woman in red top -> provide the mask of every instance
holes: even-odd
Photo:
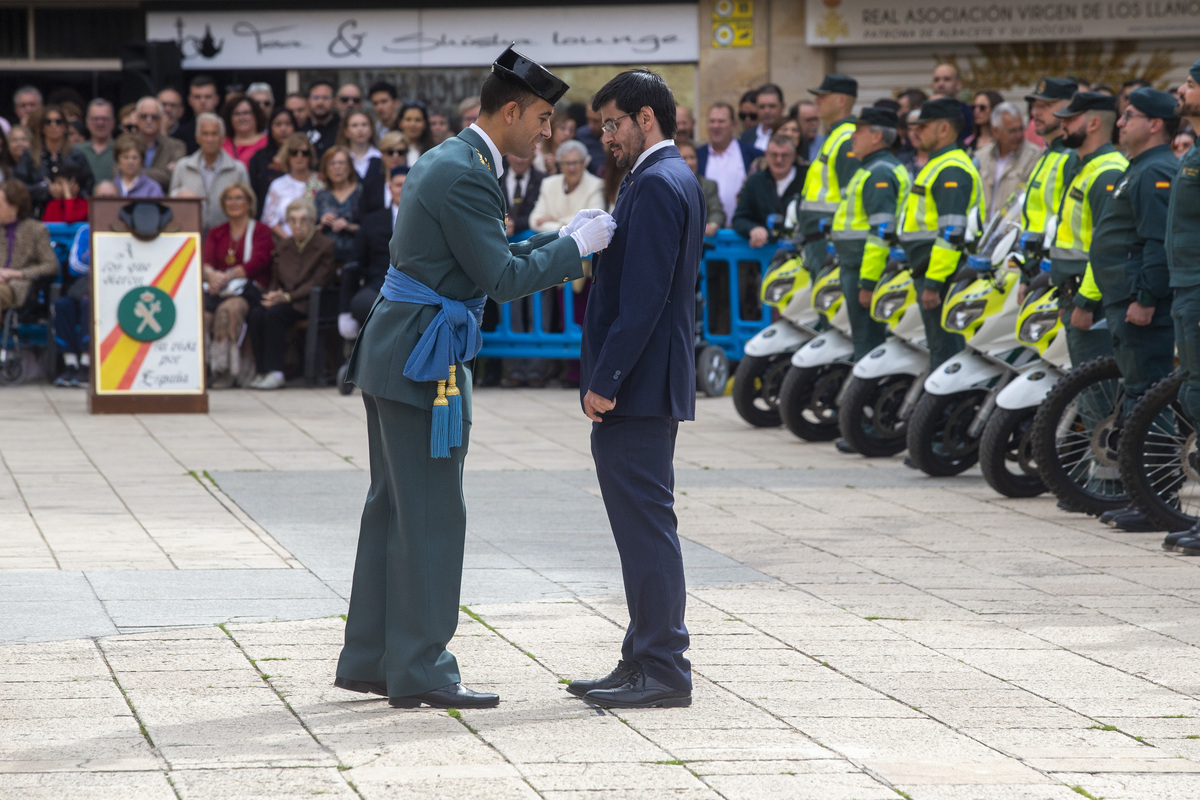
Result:
[[[225,121],[227,136],[222,146],[225,151],[248,168],[251,157],[268,144],[268,138],[265,132],[266,118],[259,105],[245,95],[238,93],[230,96],[222,107],[221,114]]]
[[[267,225],[254,221],[256,197],[247,184],[238,182],[227,186],[220,195],[220,204],[229,221],[211,229],[204,241],[202,267],[206,290],[204,298],[206,338],[212,342],[207,349],[212,388],[229,388],[239,381],[240,376],[254,377],[255,371],[250,350],[238,347],[250,308],[259,302],[262,290],[268,286],[273,252],[273,238]]]

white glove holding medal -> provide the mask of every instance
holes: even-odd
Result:
[[[577,213],[570,223],[560,230],[560,237],[570,235],[578,230],[589,221],[606,213],[601,209],[584,209]]]
[[[582,258],[606,248],[612,240],[616,227],[616,223],[612,216],[605,212],[601,212],[597,215],[583,224],[578,229],[570,234],[577,244]]]
[[[359,332],[360,327],[358,322],[352,314],[348,312],[341,312],[338,317],[338,327],[339,333],[344,339],[351,340],[355,339]]]

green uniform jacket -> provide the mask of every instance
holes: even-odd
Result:
[[[1200,285],[1200,224],[1200,148],[1193,146],[1182,158],[1177,176],[1171,189],[1165,245],[1167,253],[1171,288],[1188,287]]]
[[[390,246],[391,264],[444,297],[463,301],[487,295],[500,304],[584,276],[576,240],[553,231],[510,246],[504,225],[505,204],[490,150],[480,135],[470,128],[423,154],[407,177]],[[404,366],[420,337],[438,312],[440,307],[389,301],[379,296],[360,332],[349,362],[349,380],[367,393],[426,409],[432,408],[437,382],[414,382],[403,375]],[[457,383],[462,393],[464,421],[471,419],[471,374],[460,364]]]
[[[901,243],[914,274],[925,279],[925,288],[940,292],[946,282],[952,278],[959,260],[958,256],[943,247],[939,264],[933,265],[935,245],[947,227],[959,226],[965,229],[970,211],[974,207],[973,198],[980,206],[980,217],[985,216],[982,202],[981,179],[974,167],[969,170],[956,164],[946,166],[937,171],[937,161],[952,151],[962,148],[955,142],[932,152],[926,165],[917,176],[910,193],[909,205],[912,206],[913,195],[928,196],[937,212],[937,236],[914,240],[906,234],[910,224],[927,231],[933,229],[925,225],[926,220],[904,220]],[[930,181],[928,176],[936,173],[936,180]]]
[[[1165,244],[1167,213],[1172,181],[1180,165],[1167,144],[1151,148],[1132,159],[1105,206],[1095,226],[1089,254],[1091,269],[1105,306],[1127,303],[1136,299],[1141,305],[1158,307],[1170,294]],[[1095,311],[1098,297],[1084,297],[1082,288],[1075,301],[1076,306]]]
[[[856,269],[860,271],[859,289],[873,290],[886,265],[889,249],[886,243],[875,234],[881,224],[887,223],[893,236],[898,233],[897,223],[911,184],[909,176],[892,153],[885,149],[870,154],[861,160],[861,166],[848,184],[834,220],[831,236],[843,270]]]

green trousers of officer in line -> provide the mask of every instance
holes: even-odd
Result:
[[[1103,329],[1080,330],[1071,324],[1070,315],[1070,305],[1068,309],[1063,316],[1062,321],[1068,349],[1071,359],[1072,366],[1078,366],[1089,360],[1100,357],[1113,355],[1112,337]]]
[[[1126,322],[1127,303],[1112,305],[1104,308],[1114,355],[1123,378],[1125,389],[1124,412],[1128,414],[1141,396],[1155,383],[1171,374],[1174,368],[1175,341],[1170,298],[1156,308],[1151,323],[1145,327]]]
[[[1200,424],[1200,285],[1175,287],[1171,313],[1174,324],[1177,351],[1183,380],[1178,397],[1184,412],[1194,426]]]
[[[858,269],[842,264],[839,270],[839,279],[851,326],[852,339],[854,346],[853,360],[857,361],[883,342],[886,337],[886,325],[873,319],[868,308],[862,307],[859,301],[859,284],[860,274]]]
[[[920,298],[926,287],[924,276],[914,280],[918,304],[926,333],[927,340],[926,345],[930,352],[930,372],[965,348],[965,340],[963,336],[945,330],[940,323],[944,309],[945,300],[953,284],[953,280],[947,280],[940,289],[941,304],[932,309],[925,309],[920,303]]]
[[[372,480],[364,508],[353,579],[355,587],[337,674],[361,680],[386,681],[390,697],[418,694],[461,681],[457,661],[446,649],[457,627],[466,529],[466,504],[460,488],[463,463],[468,450],[470,423],[464,421],[461,447],[451,448],[449,458],[430,458],[431,410],[364,393]],[[384,665],[410,665],[403,674],[385,673]],[[362,587],[373,587],[379,591],[368,594]]]

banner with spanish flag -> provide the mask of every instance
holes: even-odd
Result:
[[[200,235],[196,233],[162,233],[151,241],[141,241],[127,233],[93,232],[92,266],[94,325],[92,340],[95,394],[201,394],[204,390],[204,374]]]

